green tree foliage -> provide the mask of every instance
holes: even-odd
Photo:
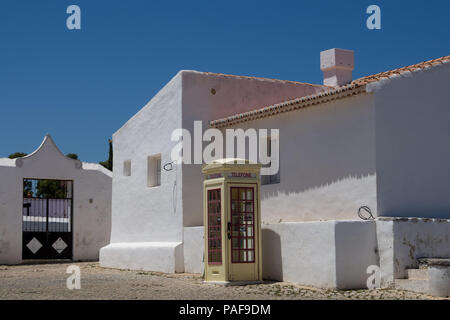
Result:
[[[77,154],[74,153],[70,153],[65,156],[67,157],[75,160],[79,160],[79,158]]]
[[[33,196],[33,192],[32,181],[30,180],[24,180],[24,186],[23,195],[24,197]]]
[[[51,180],[25,179],[24,181],[23,190],[24,198],[30,198],[28,197],[39,198],[44,198],[57,199],[68,198],[71,194],[72,182],[68,181],[60,180]]]
[[[66,192],[65,183],[64,181],[50,180],[40,180],[37,184],[36,193],[35,197],[42,198],[48,198],[57,199],[66,198]]]
[[[109,139],[109,153],[108,160],[100,162],[99,163],[107,169],[111,171],[113,170],[113,146],[112,141],[113,140]]]
[[[22,157],[27,156],[27,154],[22,152],[16,152],[8,156],[9,159],[14,159]]]

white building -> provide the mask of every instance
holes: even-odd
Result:
[[[68,158],[62,154],[48,134],[38,149],[25,157],[14,159],[0,158],[0,264],[18,264],[27,259],[70,259],[74,261],[98,260],[99,249],[109,243],[111,227],[111,206],[112,172],[97,164],[83,162]],[[50,196],[51,190],[40,192],[49,184],[61,192],[56,196]]]
[[[446,147],[450,136],[449,115],[450,56],[366,77],[352,81],[353,51],[332,49],[321,53],[321,68],[324,73],[324,85],[187,71],[179,72],[146,106],[114,134],[114,167],[111,244],[100,251],[100,261],[103,266],[170,272],[203,272],[202,179],[200,165],[178,164],[169,172],[160,168],[171,162],[171,151],[177,142],[170,141],[174,129],[185,128],[195,135],[193,121],[202,120],[204,125],[224,130],[228,128],[279,128],[280,156],[280,176],[272,183],[261,187],[263,234],[263,274],[266,279],[291,281],[309,285],[339,288],[365,288],[368,276],[367,267],[380,265],[382,285],[387,286],[407,276],[407,269],[417,267],[419,258],[450,257],[450,164]],[[361,220],[357,213],[361,206],[368,206],[376,220]]]

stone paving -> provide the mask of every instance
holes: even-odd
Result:
[[[204,284],[201,276],[192,274],[168,274],[138,271],[109,269],[100,267],[97,263],[83,263],[73,263],[81,268],[81,290],[69,290],[66,286],[66,281],[70,274],[66,274],[66,270],[72,263],[23,265],[15,266],[0,266],[0,300],[28,299],[82,299],[94,300],[113,299],[128,300],[143,299],[150,300],[168,299],[209,300],[214,299],[237,300],[253,300],[284,299],[317,300],[330,299],[335,300],[362,299],[366,300],[389,299],[415,300],[420,299],[438,299],[427,295],[390,289],[364,290],[350,290],[342,291],[301,286],[289,283],[279,282],[266,282],[262,284],[241,286],[226,286],[214,284]]]

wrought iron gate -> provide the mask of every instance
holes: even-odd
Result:
[[[72,259],[72,246],[73,198],[72,194],[73,188],[73,181],[24,179],[24,190],[22,219],[23,227],[22,259]]]

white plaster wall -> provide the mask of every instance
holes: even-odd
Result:
[[[204,270],[204,227],[184,227],[184,241],[183,245],[184,251],[184,268],[186,273],[192,273],[203,274]]]
[[[449,195],[450,185],[450,151],[448,144],[450,137],[450,127],[448,121],[450,114],[450,92],[449,88],[450,74],[450,63],[411,73],[409,72],[395,78],[370,85],[369,90],[375,91],[376,135],[376,158],[378,189],[378,208],[380,216],[401,217],[419,217],[450,218],[450,199]]]
[[[376,223],[377,241],[379,256],[380,275],[382,287],[388,287],[393,285],[394,275],[394,248],[393,225],[393,221],[388,221],[377,219]]]
[[[172,131],[181,127],[182,72],[180,72],[142,109],[117,132],[113,135],[114,153],[113,204],[112,209],[113,221],[111,239],[111,243],[136,242],[181,242],[183,231],[182,219],[183,213],[181,188],[182,184],[181,165],[175,166],[172,171],[161,170],[161,186],[147,187],[147,157],[161,153],[161,160],[162,166],[171,161],[171,149],[176,143],[170,141]],[[131,176],[123,176],[123,162],[131,159]]]
[[[450,258],[450,220],[444,219],[410,218],[380,218],[377,222],[377,228],[380,256],[380,263],[382,274],[382,285],[388,286],[392,283],[394,279],[406,278],[406,269],[411,268],[418,268],[418,258]]]
[[[262,253],[263,279],[286,281],[312,286],[345,289],[355,289],[366,288],[367,280],[369,276],[366,272],[369,265],[379,265],[375,225],[375,221],[324,221],[320,222],[299,222],[262,225]],[[203,227],[190,227],[185,229],[184,254],[185,272],[203,273],[203,262],[204,246],[202,242],[203,236]]]
[[[369,207],[375,217],[377,212],[376,195],[374,109],[372,94],[361,94],[356,96],[275,116],[264,118],[238,125],[242,128],[280,129],[280,167],[281,175],[279,184],[265,185],[261,186],[262,206],[262,222],[271,224],[280,222],[359,219],[357,215],[358,208],[364,205]]]
[[[73,180],[74,185],[73,196],[73,260],[98,260],[100,248],[109,243],[111,226],[111,195],[112,173],[97,164],[83,163],[64,157],[49,136],[45,138],[40,148],[29,156],[11,161],[1,160],[0,165],[0,263],[14,264],[22,262],[22,218],[23,178]]]
[[[396,278],[402,277],[406,275],[404,269],[409,268],[418,267],[417,258],[450,258],[450,220],[428,219],[416,219],[412,218],[404,221],[400,220],[394,222],[394,235],[395,255],[394,268]]]
[[[209,121],[235,114],[255,109],[323,91],[324,87],[320,85],[313,85],[288,81],[231,76],[190,71],[183,71],[183,128],[190,130],[193,138],[193,129],[194,121],[203,120],[203,131],[209,127]],[[202,201],[202,177],[200,165],[183,165],[183,200],[184,226],[198,226],[203,224]],[[216,94],[210,93],[213,88]]]
[[[170,161],[171,150],[176,143],[169,140],[174,129],[184,128],[190,130],[193,138],[193,120],[202,120],[205,130],[211,120],[263,106],[315,93],[324,90],[323,86],[284,81],[212,74],[193,71],[180,71],[150,102],[113,135],[114,151],[113,212],[112,243],[129,242],[182,241],[183,226],[203,226],[202,189],[201,165],[179,165],[177,171],[166,172],[162,170],[161,187],[147,188],[147,156],[162,153],[162,165]],[[131,159],[131,177],[123,176],[123,162]],[[210,91],[215,89],[215,95]]]
[[[366,272],[368,265],[378,265],[378,257],[376,249],[376,238],[375,223],[371,221],[323,221],[321,222],[299,222],[264,225],[262,230],[263,238],[263,277],[267,279],[282,280],[307,285],[343,289],[356,289],[365,288],[368,276]]]
[[[336,287],[340,289],[367,289],[367,280],[370,275],[366,273],[369,266],[379,266],[379,257],[377,245],[376,221],[337,221],[335,228],[336,264]]]
[[[263,275],[264,279],[294,282],[321,287],[335,287],[336,283],[335,233],[335,221],[325,222],[285,223],[266,225],[262,225],[262,255]],[[203,273],[203,265],[204,244],[200,243],[203,238],[203,227],[186,227],[185,232],[184,250],[185,254],[185,272]]]
[[[15,167],[15,161],[7,159],[0,159],[0,264],[16,264],[22,262],[22,199],[23,191],[20,179],[17,175],[17,171]]]
[[[106,267],[137,270],[152,271],[168,273],[179,273],[184,271],[183,256],[183,244],[179,242],[124,242],[120,243],[114,243],[100,249],[100,262],[102,267]]]
[[[106,245],[110,242],[111,229],[112,177],[112,173],[98,164],[83,163],[83,168],[78,176],[74,181],[74,216],[73,220],[74,228],[74,243],[73,260],[78,261],[88,261],[86,260],[98,261],[100,248]]]
[[[188,71],[181,71],[137,114],[124,125],[113,137],[115,153],[114,163],[112,244],[135,242],[183,242],[183,227],[203,226],[202,187],[201,165],[183,165],[178,167],[177,172],[162,172],[162,186],[154,188],[147,188],[147,157],[161,152],[163,165],[169,161],[171,149],[176,144],[169,141],[173,129],[184,128],[190,130],[194,139],[193,126],[195,120],[202,120],[205,130],[210,120],[321,91],[323,87],[288,82],[225,76]],[[356,218],[356,211],[362,205],[369,205],[376,214],[373,118],[373,102],[370,95],[364,95],[263,120],[249,125],[264,128],[281,128],[282,184],[263,187],[263,222],[294,221]],[[123,162],[131,159],[131,177],[123,176]]]
[[[268,225],[264,225],[262,230],[263,262],[263,278],[284,281],[292,282],[320,287],[335,287],[336,281],[336,267],[334,221],[324,222],[284,223]]]

